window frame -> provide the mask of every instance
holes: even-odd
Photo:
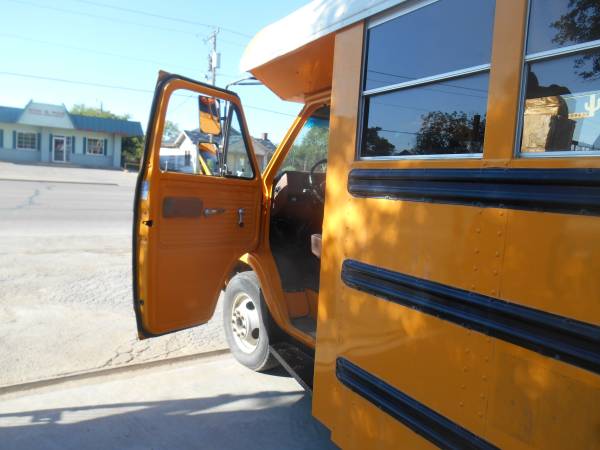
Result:
[[[17,131],[16,134],[16,139],[15,148],[16,150],[33,151],[37,151],[38,149],[38,134],[37,132],[25,131]],[[26,134],[34,135],[34,147],[23,147],[19,146],[19,135],[23,135]]]
[[[261,173],[259,169],[254,167],[252,160],[252,153],[254,153],[254,148],[249,145],[249,141],[251,138],[244,133],[245,127],[244,116],[242,111],[233,103],[229,103],[225,114],[226,122],[225,131],[223,132],[222,167],[227,168],[228,156],[230,141],[231,128],[235,115],[240,129],[239,131],[243,142],[248,165],[252,173],[251,177],[240,176],[226,173],[222,174],[222,178],[229,178],[247,180],[254,180]]]
[[[430,160],[467,159],[484,159],[484,141],[480,153],[465,153],[418,155],[386,156],[361,156],[365,123],[366,99],[371,96],[389,92],[399,91],[404,89],[423,86],[446,80],[450,80],[471,75],[486,73],[491,74],[491,59],[488,63],[452,71],[376,88],[364,89],[367,69],[368,49],[368,36],[369,30],[377,26],[440,1],[440,0],[410,0],[405,3],[401,4],[390,10],[370,18],[364,27],[359,101],[357,134],[356,141],[355,160],[362,161]],[[492,48],[492,52],[494,35],[492,30]],[[489,98],[489,86],[488,88],[488,100]]]
[[[86,155],[97,156],[104,156],[104,151],[105,151],[104,147],[105,143],[104,139],[100,138],[91,137],[87,137],[86,140],[86,145],[85,152]],[[90,144],[90,140],[100,141],[101,145],[101,151],[100,153],[96,153],[92,152],[89,151],[90,147],[89,142]]]
[[[65,139],[66,139],[65,144],[65,148],[68,154],[69,153],[73,153],[74,143],[74,136],[66,136]]]
[[[567,56],[586,51],[595,49],[600,51],[600,39],[591,41],[528,54],[527,49],[532,0],[528,0],[522,52],[521,77],[519,97],[519,103],[517,119],[517,127],[513,152],[514,159],[556,158],[573,157],[577,158],[586,157],[595,157],[600,156],[600,151],[573,151],[569,150],[557,151],[531,152],[521,152],[522,142],[527,83],[527,71],[530,64],[532,63],[557,59],[563,56]]]

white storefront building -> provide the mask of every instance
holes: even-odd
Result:
[[[81,166],[116,168],[121,167],[121,146],[123,137],[142,136],[143,132],[139,122],[70,114],[64,105],[55,105],[31,102],[24,108],[19,108],[0,106],[0,160],[25,163],[42,163],[71,164]]]

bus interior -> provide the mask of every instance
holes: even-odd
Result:
[[[280,277],[288,311],[292,325],[315,340],[316,334],[317,304],[319,284],[321,239],[324,209],[329,121],[329,106],[325,105],[315,110],[304,124],[288,153],[282,162],[275,176],[272,189],[269,225],[269,243]]]

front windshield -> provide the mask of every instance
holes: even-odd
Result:
[[[294,171],[309,172],[316,163],[327,158],[329,126],[329,106],[323,106],[315,111],[306,122],[301,130],[278,172],[280,174],[287,171]],[[321,165],[314,170],[317,171],[323,171],[325,166]]]

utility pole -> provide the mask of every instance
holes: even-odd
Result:
[[[216,72],[219,67],[220,69],[220,53],[217,52],[217,36],[219,32],[219,28],[215,28],[208,38],[205,39],[205,42],[211,42],[211,48],[210,52],[208,56],[208,70],[211,74],[211,84],[216,86]]]

